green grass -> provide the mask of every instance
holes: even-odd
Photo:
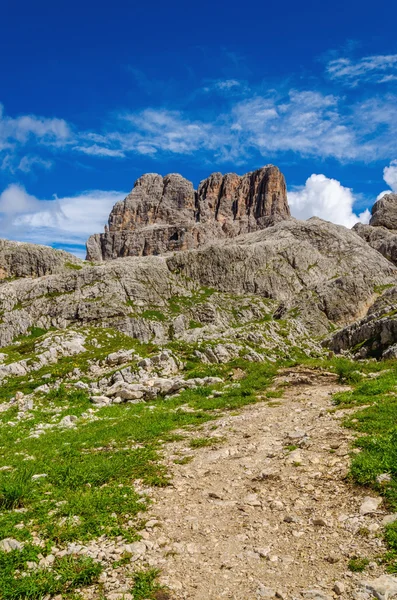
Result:
[[[174,462],[175,464],[184,465],[190,463],[193,459],[195,457],[191,456],[185,456],[179,459],[175,459]]]
[[[33,472],[30,466],[23,465],[18,471],[5,474],[0,480],[0,509],[4,509],[9,510],[23,507],[31,495],[32,487],[32,478]]]
[[[134,600],[165,600],[171,597],[166,592],[163,586],[160,586],[157,582],[159,571],[155,569],[153,569],[146,571],[142,571],[134,573],[134,582],[131,590]]]
[[[144,310],[140,315],[141,317],[146,319],[159,321],[162,322],[166,321],[166,316],[161,312],[157,310]]]
[[[86,543],[101,536],[112,538],[120,537],[128,542],[138,540],[142,519],[141,514],[150,505],[150,498],[136,493],[135,482],[148,486],[167,486],[170,478],[162,461],[163,443],[182,440],[181,429],[191,429],[258,400],[257,392],[263,393],[272,383],[279,365],[263,363],[253,363],[240,359],[225,365],[203,365],[192,359],[185,373],[187,377],[194,375],[216,374],[237,386],[224,389],[221,396],[213,396],[213,391],[223,388],[223,384],[184,390],[179,396],[135,405],[115,405],[96,409],[95,420],[89,417],[92,406],[87,391],[75,388],[69,377],[74,368],[80,368],[83,380],[90,381],[87,371],[92,360],[101,360],[114,350],[134,348],[142,357],[159,351],[153,344],[143,344],[112,330],[86,328],[81,330],[86,337],[86,352],[70,358],[64,357],[57,362],[28,375],[3,381],[0,390],[0,401],[8,401],[18,391],[28,394],[44,382],[61,384],[46,394],[35,393],[33,410],[27,419],[17,420],[17,406],[0,413],[0,467],[8,467],[0,472],[0,539],[11,537],[24,543],[23,552],[0,553],[0,596],[2,600],[42,599],[46,595],[63,594],[66,599],[77,589],[95,581],[101,568],[90,560],[69,558],[56,561],[51,568],[32,571],[27,568],[27,561],[37,562],[37,553],[49,554],[53,545],[63,549],[70,542]],[[167,598],[156,583],[155,572],[136,573],[133,590],[134,598]],[[8,350],[10,354],[34,351],[34,345],[49,334],[36,328]],[[67,414],[78,417],[74,429],[60,429],[55,425]],[[218,438],[196,438],[192,443],[192,449],[223,442]],[[38,438],[30,437],[39,424],[50,427]],[[43,540],[44,548],[38,548],[32,544],[32,531]],[[195,346],[180,345],[186,355],[192,357]],[[232,377],[238,367],[245,377],[236,383]],[[185,464],[191,457],[180,458],[180,464]],[[38,479],[31,478],[38,474],[46,475]],[[43,380],[45,373],[51,376]]]
[[[196,438],[192,439],[189,443],[190,447],[195,449],[205,447],[212,447],[219,443],[221,441],[220,440],[216,438],[206,437],[199,437],[201,438]]]
[[[77,558],[71,557],[64,557],[55,561],[51,569],[28,570],[27,561],[38,563],[40,550],[36,547],[28,545],[21,551],[13,551],[9,553],[0,553],[0,599],[5,600],[41,600],[47,595],[63,594],[65,598],[70,597],[70,593],[77,588],[90,585],[97,581],[102,569],[101,565],[86,557]],[[26,573],[25,577],[20,575]]]
[[[206,288],[204,287],[188,296],[176,295],[171,297],[168,301],[169,309],[172,314],[180,314],[185,309],[192,308],[198,304],[205,303],[215,292],[215,290],[211,288]]]
[[[341,407],[365,406],[366,407],[348,416],[344,422],[345,426],[355,430],[361,434],[355,442],[355,446],[361,450],[358,454],[353,455],[350,472],[353,480],[360,485],[372,487],[385,498],[386,506],[393,512],[397,512],[397,363],[390,362],[378,364],[383,369],[376,378],[366,378],[353,385],[353,390],[336,394],[334,398],[335,403]],[[385,539],[389,549],[385,559],[389,571],[397,573],[397,524],[392,524],[386,528]],[[391,474],[391,481],[387,485],[377,483],[377,476],[385,473]]]
[[[189,322],[189,329],[200,328],[204,327],[203,326],[203,324],[194,320],[191,319]]]
[[[369,564],[369,560],[366,558],[354,557],[349,560],[348,565],[348,569],[352,572],[363,572]]]
[[[356,364],[349,360],[344,358],[335,358],[334,365],[335,371],[338,377],[338,382],[344,384],[348,384],[357,383],[361,381],[362,377],[361,373],[357,369]]]
[[[84,267],[82,265],[76,264],[68,261],[66,262],[65,263],[65,267],[68,269],[76,270],[80,270]]]
[[[378,285],[374,286],[374,292],[378,294],[380,294],[387,289],[394,287],[394,284],[384,284],[382,285]]]

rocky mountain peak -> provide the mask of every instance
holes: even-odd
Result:
[[[385,195],[374,204],[371,212],[372,216],[369,224],[372,226],[382,226],[391,230],[397,230],[397,194],[391,193]]]
[[[145,174],[137,180],[130,194],[122,201],[117,203],[111,211],[105,233],[92,235],[87,242],[87,258],[91,260],[107,260],[118,257],[162,254],[172,251],[196,248],[223,237],[228,238],[265,228],[290,216],[284,177],[277,167],[269,165],[244,175],[214,173],[201,182],[196,192],[192,183],[178,174],[170,174],[163,177],[157,174]]]

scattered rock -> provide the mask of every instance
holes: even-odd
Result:
[[[393,576],[389,575],[382,575],[375,580],[371,581],[362,581],[361,586],[365,592],[373,595],[376,599],[381,600],[389,600],[397,596],[397,578]]]
[[[338,581],[334,583],[333,591],[338,595],[342,595],[345,593],[346,587],[344,583],[339,581]]]
[[[378,497],[365,497],[364,501],[360,507],[360,514],[363,515],[372,514],[376,512],[381,504],[382,504],[382,498]]]
[[[23,548],[23,543],[20,542],[12,538],[6,538],[0,541],[0,550],[1,550],[7,553],[10,552],[14,550],[21,551]]]

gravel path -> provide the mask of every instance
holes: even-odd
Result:
[[[173,486],[154,491],[154,504],[143,537],[147,548],[141,562],[161,569],[161,582],[169,587],[172,598],[188,600],[212,600],[226,598],[245,600],[276,597],[290,600],[301,598],[371,598],[358,592],[361,580],[378,578],[382,570],[373,560],[384,550],[379,534],[384,512],[381,505],[374,513],[363,515],[360,511],[368,492],[352,486],[346,479],[352,433],[339,425],[343,411],[332,412],[331,396],[341,388],[332,374],[294,368],[282,374],[277,383],[289,382],[281,399],[249,406],[236,415],[229,415],[219,420],[193,432],[184,441],[166,445],[167,460],[173,473]],[[191,438],[206,435],[224,439],[222,443],[192,451],[188,444]],[[347,566],[352,557],[365,557],[371,562],[364,573],[352,573]],[[190,463],[175,465],[174,460],[185,455],[194,456]]]

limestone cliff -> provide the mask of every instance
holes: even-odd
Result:
[[[28,277],[39,277],[62,272],[66,269],[79,269],[83,263],[73,255],[61,250],[57,250],[47,246],[12,241],[4,239],[0,239],[0,280],[11,278]]]
[[[374,204],[372,208],[372,215],[368,226],[358,223],[354,228],[357,234],[361,237],[390,261],[397,265],[397,194],[390,193],[385,195]]]
[[[198,191],[194,191],[193,184],[178,174],[171,174],[164,177],[157,174],[146,174],[137,180],[132,191],[125,200],[116,204],[112,210],[104,233],[91,236],[87,243],[87,259],[98,261],[128,256],[158,255],[173,251],[197,248],[213,241],[259,230],[290,217],[284,177],[276,166],[269,165],[244,175],[214,173],[199,184]]]
[[[62,328],[85,324],[114,327],[143,341],[153,340],[161,344],[170,337],[183,339],[194,332],[195,340],[204,335],[222,336],[217,325],[228,328],[234,308],[228,305],[238,295],[236,306],[246,305],[254,305],[254,297],[272,303],[276,317],[288,318],[288,313],[316,335],[327,333],[331,323],[343,325],[363,316],[376,297],[378,288],[396,284],[396,268],[350,229],[313,218],[306,222],[289,219],[266,229],[242,235],[234,239],[222,239],[204,248],[183,251],[167,256],[128,257],[94,266],[86,263],[81,269],[68,268],[63,272],[35,279],[21,279],[0,283],[0,345],[7,345],[17,336],[26,333],[30,327]],[[212,289],[223,296],[215,305],[208,295]],[[190,320],[201,323],[203,327],[190,330]],[[192,308],[185,315],[184,308],[187,304]],[[201,294],[204,300],[200,303],[196,297]],[[217,304],[227,307],[220,311]]]

